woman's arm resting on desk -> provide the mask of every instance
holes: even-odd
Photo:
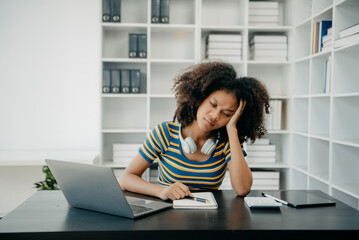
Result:
[[[169,186],[168,187],[150,183],[141,178],[143,172],[151,165],[138,153],[122,174],[119,180],[122,189],[138,193],[157,197],[163,200],[171,199],[172,200],[184,198],[185,196],[189,196],[194,197],[187,186],[179,182],[177,182]]]

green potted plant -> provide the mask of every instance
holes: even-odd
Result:
[[[59,187],[57,182],[50,170],[48,166],[43,166],[42,171],[45,175],[46,176],[44,181],[42,181],[34,183],[36,189],[37,188],[39,190],[59,190]]]

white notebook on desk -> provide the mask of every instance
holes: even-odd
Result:
[[[173,208],[176,209],[217,209],[218,207],[217,203],[212,193],[210,192],[200,192],[196,193],[192,193],[195,197],[205,199],[209,201],[207,203],[203,202],[196,201],[191,199],[184,199],[174,200],[173,203]]]

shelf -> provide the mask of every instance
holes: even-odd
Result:
[[[248,26],[248,31],[251,32],[276,32],[274,33],[283,32],[288,32],[293,30],[293,27],[291,26]]]
[[[310,134],[318,135],[326,137],[329,137],[330,123],[330,98],[326,97],[327,98],[314,98],[311,100],[310,113],[310,123],[311,121],[310,128]]]
[[[202,5],[201,6],[201,15],[200,17],[202,25],[209,25],[213,26],[214,25],[219,27],[222,26],[245,26],[245,12],[246,6],[245,1],[230,0],[222,1],[219,5],[217,0],[204,0],[206,1],[201,1]],[[226,16],[224,17],[213,17],[215,16]]]
[[[195,60],[193,59],[150,59],[149,61],[152,63],[166,63],[170,64],[179,63],[179,64],[184,63],[194,64],[195,62]]]
[[[103,98],[102,103],[102,129],[146,129],[146,98]]]
[[[147,59],[135,58],[103,58],[100,60],[104,63],[111,63],[109,62],[114,63],[147,63],[148,61]]]
[[[243,26],[226,26],[208,25],[202,25],[201,28],[202,32],[236,32],[240,32],[245,30],[245,27]]]
[[[309,189],[312,190],[319,190],[329,195],[329,182],[325,181],[324,181],[319,177],[313,175],[309,175]]]
[[[161,33],[162,32],[169,32],[167,31],[174,32],[182,31],[187,32],[192,32],[194,31],[196,26],[193,24],[151,24],[151,32]]]
[[[293,101],[293,109],[296,109],[293,113],[293,124],[294,122],[293,130],[299,132],[308,133],[309,111],[309,100],[306,98],[295,98]]]
[[[293,131],[293,134],[300,136],[307,137],[309,137],[308,133],[297,131]]]
[[[327,136],[316,135],[310,134],[309,137],[315,139],[329,142],[330,140],[331,139]]]
[[[313,18],[323,18],[323,15],[327,17],[328,12],[331,12],[333,7],[332,2],[334,1],[332,0],[315,0],[317,1],[313,1]],[[327,20],[326,18],[325,20]]]
[[[308,169],[308,138],[303,136],[297,135],[293,135],[293,146],[295,146],[292,150],[292,166],[296,168],[306,172]]]
[[[334,66],[333,73],[334,71],[333,78],[333,91],[331,91],[335,94],[358,94],[359,90],[359,82],[355,76],[358,76],[359,72],[359,58],[356,56],[359,56],[359,44],[354,45],[356,46],[348,47],[344,48],[339,51],[338,50],[334,52],[333,64]]]
[[[272,63],[266,62],[268,63],[263,63],[252,64],[256,61],[252,61],[251,64],[248,64],[248,76],[250,76],[258,79],[265,84],[269,91],[270,95],[277,96],[284,96],[282,95],[288,96],[290,93],[290,86],[288,81],[286,80],[290,78],[290,65],[284,64]]]
[[[126,30],[133,31],[142,30],[146,31],[148,25],[144,23],[117,23],[107,22],[103,22],[102,25],[103,30],[106,31],[110,31],[128,29]]]
[[[289,61],[265,61],[251,60],[247,60],[247,62],[250,66],[250,64],[255,65],[287,65],[292,63]]]
[[[333,171],[332,181],[333,185],[344,190],[348,193],[358,196],[359,194],[359,177],[358,173],[359,165],[358,157],[359,153],[359,148],[348,146],[343,145],[334,143],[333,146],[333,162],[332,173]]]
[[[359,139],[333,139],[332,142],[334,143],[343,145],[348,146],[359,148]]]
[[[102,94],[102,98],[146,98],[147,96],[147,94],[136,94],[130,93],[132,94]]]
[[[150,94],[150,97],[153,98],[175,98],[175,95],[173,94]]]
[[[309,173],[310,173],[327,182],[329,182],[329,143],[330,142],[317,139],[310,138],[309,143]]]
[[[293,93],[294,97],[298,96],[299,95],[305,95],[309,94],[309,87],[310,71],[309,73],[310,66],[310,62],[308,61],[302,61],[294,63],[294,84]]]
[[[295,28],[295,43],[296,47],[294,49],[294,59],[298,59],[312,55],[311,54],[311,21],[308,21]]]
[[[347,97],[335,98],[333,101],[333,136],[332,134],[333,139],[358,139],[359,133],[359,128],[357,127],[358,123],[359,110],[358,105],[359,107],[359,95],[354,97]]]
[[[296,9],[295,20],[296,25],[298,26],[310,20],[311,19],[312,11],[312,0],[304,0],[300,1],[295,1],[295,5],[294,8]]]

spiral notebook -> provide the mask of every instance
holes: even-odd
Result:
[[[200,198],[202,198],[208,200],[208,203],[196,201],[189,199],[184,199],[174,200],[173,203],[173,208],[176,209],[217,209],[218,207],[218,205],[215,199],[215,198],[211,192],[196,192],[198,193],[193,193],[194,196]]]

